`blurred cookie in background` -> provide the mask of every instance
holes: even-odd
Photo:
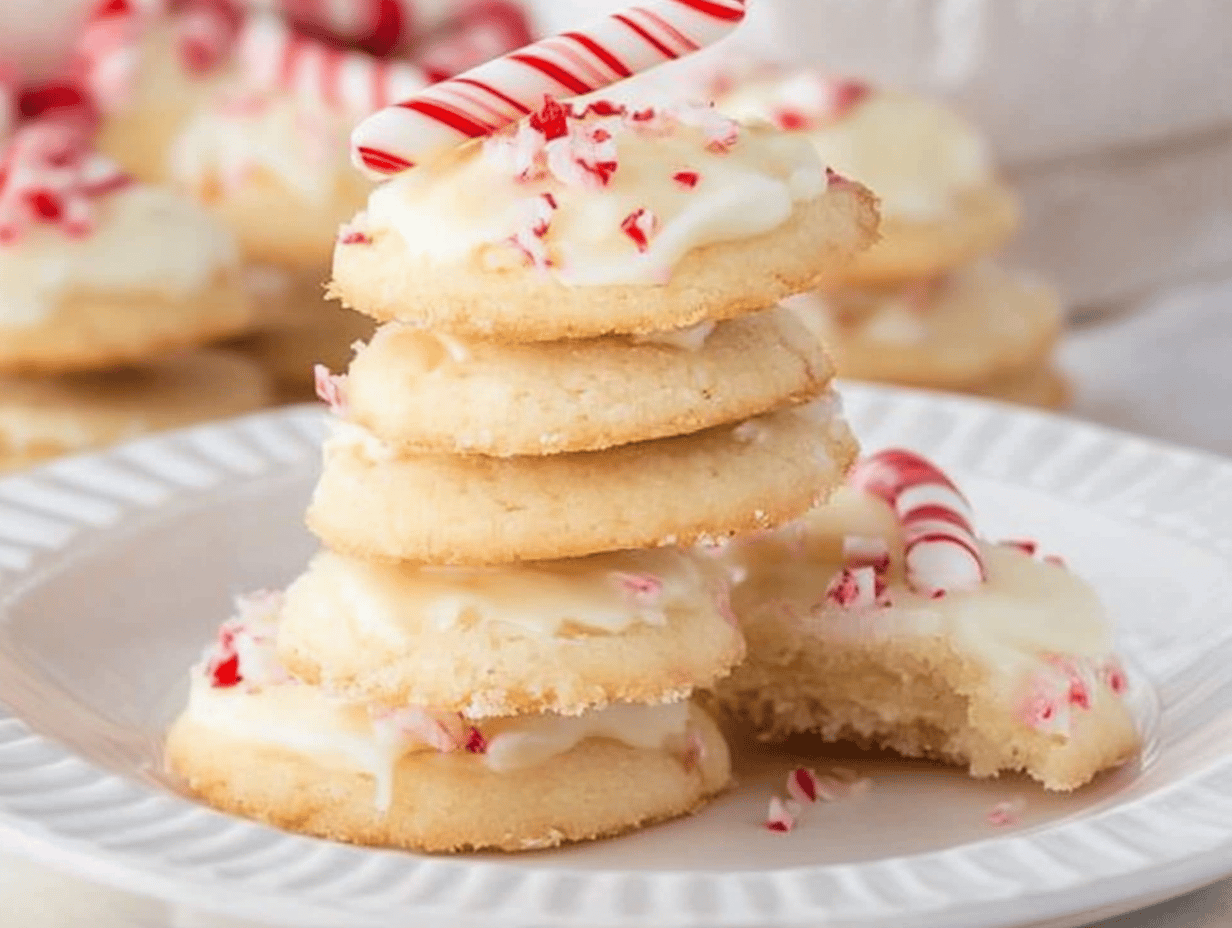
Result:
[[[0,376],[0,471],[18,469],[57,456],[103,447],[150,432],[170,429],[256,410],[272,402],[270,381],[257,365],[235,354],[215,349],[200,349],[129,367],[45,377]]]

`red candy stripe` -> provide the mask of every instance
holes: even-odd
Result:
[[[912,589],[930,596],[940,596],[949,592],[975,589],[986,580],[986,569],[972,525],[973,515],[968,502],[951,480],[935,465],[913,452],[901,449],[889,449],[863,459],[856,467],[849,480],[852,486],[882,498],[894,508],[904,532],[904,550],[907,582]]]
[[[430,87],[394,107],[385,108],[361,123],[352,136],[353,161],[361,168],[378,177],[392,173],[391,166],[414,165],[450,149],[469,138],[491,134],[538,107],[545,96],[589,93],[665,62],[687,55],[726,36],[744,17],[744,0],[650,0],[608,17],[589,28],[551,37]]]

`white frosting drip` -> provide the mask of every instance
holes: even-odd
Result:
[[[238,267],[238,248],[230,232],[196,203],[166,190],[134,184],[95,202],[97,225],[90,235],[80,238],[67,237],[59,228],[36,225],[25,231],[17,244],[0,248],[0,327],[34,326],[54,312],[60,300],[70,293],[88,291],[120,295],[125,292],[158,295],[170,298],[190,296],[207,287],[219,272]]]
[[[347,141],[352,119],[325,106],[288,94],[215,101],[199,110],[174,143],[169,156],[172,177],[195,188],[216,177],[225,188],[241,187],[255,170],[267,172],[305,200],[318,205],[331,201],[340,179],[350,176]]]
[[[1092,588],[1065,568],[1035,558],[1015,548],[979,543],[987,571],[987,582],[975,591],[932,599],[908,589],[902,574],[903,536],[893,510],[880,499],[849,489],[840,489],[830,503],[789,527],[733,543],[723,552],[748,578],[737,590],[738,602],[776,604],[795,613],[813,636],[838,640],[874,640],[908,636],[943,637],[952,640],[957,650],[987,668],[1008,699],[1020,697],[1023,681],[1035,672],[1049,673],[1050,660],[1059,656],[1097,662],[1111,657],[1113,645],[1109,623]],[[848,537],[884,540],[892,563],[886,576],[889,605],[847,609],[826,600],[828,583],[844,565],[843,542]]]
[[[707,135],[698,127],[679,125],[664,133],[628,128],[620,117],[602,121],[612,131],[619,165],[606,188],[562,183],[553,176],[521,182],[503,162],[476,143],[461,149],[453,161],[406,172],[372,192],[365,221],[369,231],[397,230],[413,257],[448,263],[484,259],[494,246],[508,252],[506,242],[528,226],[527,201],[549,192],[558,204],[543,240],[550,264],[547,270],[569,285],[663,284],[686,253],[706,244],[746,238],[773,230],[788,221],[797,203],[821,196],[827,185],[821,164],[805,140],[759,129],[742,128],[734,145],[723,153],[709,149]],[[642,252],[620,226],[639,208],[652,212],[657,223]],[[697,172],[697,185],[688,188],[672,178],[677,171]],[[522,257],[512,251],[504,263],[517,263]]]
[[[212,687],[202,667],[194,668],[186,720],[253,743],[280,748],[311,758],[313,763],[370,774],[375,780],[375,805],[386,811],[392,802],[396,764],[407,755],[436,750],[402,729],[373,720],[366,706],[340,700],[315,687],[289,682],[257,689]],[[669,749],[687,733],[689,703],[656,706],[617,705],[571,717],[544,715],[498,719],[478,726],[489,747],[484,754],[457,753],[500,774],[530,767],[566,753],[590,738],[610,739],[635,748]]]
[[[427,627],[443,630],[459,630],[476,626],[507,625],[534,636],[551,636],[580,631],[616,634],[636,625],[664,626],[675,610],[694,609],[712,603],[717,579],[712,563],[685,552],[666,548],[617,552],[575,559],[490,568],[426,567],[366,562],[326,552],[316,557],[307,573],[288,590],[291,608],[317,611],[328,620],[354,619],[357,626],[388,641],[391,647],[406,647]]]
[[[675,739],[682,739],[687,731],[690,709],[688,701],[655,706],[617,704],[572,717],[541,715],[494,721],[487,727],[488,747],[484,757],[484,764],[498,773],[536,765],[567,752],[586,739],[605,738],[633,747],[660,751]]]
[[[656,332],[632,337],[633,344],[657,344],[693,352],[700,351],[709,337],[716,328],[717,323],[713,321],[704,321],[693,326],[681,329]]]
[[[921,220],[942,218],[953,209],[955,197],[994,181],[991,159],[984,139],[971,124],[945,105],[926,98],[900,92],[875,90],[841,117],[803,130],[815,146],[822,161],[843,175],[867,185],[880,199],[882,215]],[[790,78],[779,83],[753,82],[743,85],[719,103],[721,110],[737,118],[773,121],[776,111],[799,102],[790,96],[795,85]]]

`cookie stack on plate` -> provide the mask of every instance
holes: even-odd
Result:
[[[385,322],[343,377],[321,372],[321,391],[338,417],[307,520],[327,547],[283,596],[248,600],[192,674],[191,702],[168,736],[168,762],[194,792],[216,805],[301,831],[357,842],[432,849],[541,847],[610,834],[690,811],[729,782],[728,750],[711,720],[688,697],[730,672],[745,650],[728,605],[729,574],[717,552],[727,535],[771,527],[804,513],[843,480],[856,449],[830,388],[831,367],[818,341],[776,300],[806,288],[872,242],[877,218],[867,189],[828,176],[809,144],[771,129],[742,127],[706,107],[630,110],[599,99],[572,107],[549,101],[518,124],[387,182],[339,238],[332,286],[346,303]]]
[[[1012,194],[996,176],[982,137],[968,122],[940,103],[912,94],[881,89],[807,72],[770,71],[718,88],[719,107],[735,117],[762,119],[808,138],[832,168],[870,187],[878,197],[883,218],[880,242],[850,265],[829,276],[822,288],[792,304],[825,340],[843,377],[970,393],[1045,406],[1063,406],[1069,391],[1049,361],[1063,323],[1057,296],[1038,280],[988,259],[1017,227],[1017,208]]]
[[[137,183],[92,150],[88,132],[74,115],[54,114],[21,123],[3,146],[0,193],[0,469],[15,469],[61,454],[106,445],[141,433],[249,411],[270,401],[268,384],[260,369],[240,358],[215,351],[184,350],[244,331],[253,319],[233,236],[199,206],[171,192]]]

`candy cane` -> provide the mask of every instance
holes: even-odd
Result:
[[[531,43],[534,38],[527,15],[520,4],[511,0],[487,0],[472,5],[461,13],[457,21],[443,34],[416,48],[415,60],[419,62],[434,82],[446,79]]]
[[[969,503],[949,478],[931,462],[912,452],[901,449],[888,449],[863,459],[852,472],[849,483],[854,487],[882,498],[894,508],[904,533],[904,553],[908,586],[917,591],[935,597],[951,592],[975,589],[986,580],[986,570],[972,526],[973,516]]]
[[[587,29],[563,33],[526,47],[433,86],[395,106],[379,111],[360,124],[352,135],[352,157],[357,167],[376,178],[404,171],[469,139],[491,134],[539,107],[545,95],[562,96],[587,94],[668,61],[685,56],[724,37],[740,23],[745,15],[744,0],[652,0],[612,15]]]
[[[16,87],[16,77],[4,69],[3,65],[0,65],[0,145],[7,141],[10,132],[16,120],[16,106],[17,102]]]
[[[359,114],[373,113],[394,100],[416,92],[431,82],[423,69],[407,62],[378,59],[360,52],[344,51],[314,39],[288,26],[283,20],[268,14],[252,14],[241,31],[238,62],[249,82],[261,89],[279,89],[321,100]]]
[[[245,6],[261,12],[272,13],[288,18],[299,27],[338,43],[359,46],[369,53],[380,56],[388,55],[408,40],[412,27],[422,32],[443,24],[435,18],[422,16],[415,0],[242,0]],[[449,12],[452,4],[439,4],[442,13]]]

